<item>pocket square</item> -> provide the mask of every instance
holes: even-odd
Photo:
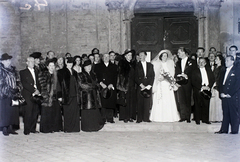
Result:
[[[235,76],[236,75],[232,73],[231,76]]]

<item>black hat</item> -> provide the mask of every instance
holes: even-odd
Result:
[[[66,58],[67,62],[68,63],[73,63],[74,61],[73,57],[68,57]]]
[[[101,94],[104,99],[107,99],[111,97],[112,93],[112,89],[108,89],[107,87],[101,90]]]
[[[42,56],[41,52],[34,52],[28,56],[35,58],[33,59],[39,58],[40,60],[41,54]]]
[[[206,90],[202,90],[201,92],[200,90],[200,95],[203,95],[201,96],[207,100],[210,100],[212,95],[211,91]]]
[[[2,55],[0,59],[1,60],[7,60],[12,58],[12,56],[11,56],[6,53],[2,54]]]
[[[125,50],[123,55],[125,55],[129,53],[132,53],[134,55],[135,54],[135,50],[127,49]]]
[[[141,91],[141,95],[145,98],[147,98],[151,97],[151,89],[149,90],[145,89]]]
[[[84,61],[84,62],[82,66],[83,67],[87,66],[92,64],[91,60],[88,60]]]
[[[55,64],[57,62],[57,58],[53,57],[55,58],[49,59],[46,60],[46,64],[48,67],[49,63],[53,62]]]
[[[177,76],[176,79],[176,83],[180,85],[186,85],[188,83],[188,79],[184,78],[186,77],[181,76]]]

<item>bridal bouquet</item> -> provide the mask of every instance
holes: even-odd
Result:
[[[176,81],[174,77],[170,75],[170,73],[169,72],[165,72],[163,71],[161,75],[165,78],[164,79],[170,83],[170,89],[172,90],[173,88],[174,91],[177,90]]]

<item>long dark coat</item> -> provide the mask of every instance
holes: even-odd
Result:
[[[111,97],[107,99],[103,98],[101,94],[101,99],[102,107],[106,108],[110,108],[115,109],[116,105],[117,94],[116,93],[117,74],[117,66],[113,64],[109,63],[109,64],[106,68],[106,65],[102,62],[103,63],[96,64],[94,70],[97,76],[98,82],[98,83],[102,82],[108,86],[109,84],[113,84],[113,85],[115,89],[113,91],[112,89]]]
[[[81,109],[90,109],[101,108],[101,102],[99,90],[100,88],[98,83],[97,82],[97,78],[95,73],[91,71],[89,75],[88,73],[84,71],[79,74],[79,84],[81,89],[80,96],[82,102],[81,103]]]
[[[120,96],[120,93],[124,92],[126,96],[126,106],[123,115],[121,112],[121,106],[120,109],[120,117],[118,118],[122,117],[126,119],[132,118],[135,119],[136,117],[136,88],[134,79],[135,73],[135,68],[133,63],[131,62],[129,62],[125,59],[124,59],[119,62],[118,67],[117,87]]]
[[[58,90],[58,95],[57,93],[58,98],[62,98],[62,104],[66,104],[70,103],[70,100],[71,96],[69,94],[70,82],[71,74],[69,70],[65,67],[62,69],[58,70],[57,74],[60,87],[59,85]],[[78,85],[80,84],[77,84],[76,88],[77,90],[77,99],[79,105],[81,103],[80,96],[80,87]],[[78,76],[79,77],[76,71],[74,70],[72,70],[73,75],[77,82],[79,82]]]

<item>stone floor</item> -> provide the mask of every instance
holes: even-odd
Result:
[[[123,162],[127,161],[132,162],[176,162],[194,162],[236,162],[240,161],[240,135],[225,134],[221,135],[213,133],[220,128],[220,123],[217,123],[209,125],[204,124],[196,125],[193,123],[153,123],[142,123],[138,124],[134,123],[129,123],[117,122],[114,124],[106,124],[102,131],[89,133],[85,132],[75,133],[62,133],[64,132],[47,134],[31,134],[28,136],[23,135],[23,125],[21,122],[21,129],[18,131],[19,135],[11,135],[7,137],[0,134],[0,162],[57,162],[61,161],[72,162]]]

